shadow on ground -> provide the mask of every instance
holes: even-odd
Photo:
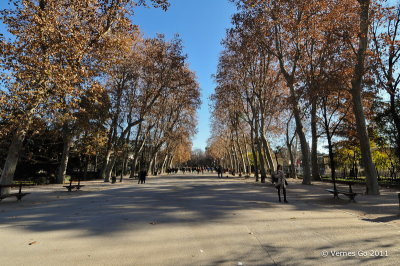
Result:
[[[290,204],[281,204],[277,202],[276,190],[272,187],[262,186],[207,176],[168,176],[151,179],[144,185],[139,185],[131,181],[129,185],[125,183],[123,187],[100,191],[85,192],[81,191],[71,193],[65,192],[68,198],[17,210],[0,212],[0,228],[16,226],[25,230],[36,231],[77,230],[84,230],[88,235],[111,234],[126,230],[140,230],[146,226],[152,226],[172,224],[192,224],[210,222],[217,222],[242,210],[260,210],[273,213],[280,208],[291,208],[295,211],[311,210],[324,212],[336,202],[326,193],[309,195],[304,199],[296,198],[296,194],[305,193],[311,188],[296,186],[289,188],[289,198]],[[394,215],[375,221],[391,221],[400,217]],[[338,201],[344,206],[353,205],[343,201]],[[314,197],[318,197],[321,202],[314,204]]]

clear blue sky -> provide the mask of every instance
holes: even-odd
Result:
[[[230,27],[230,19],[236,9],[234,5],[227,0],[170,0],[171,5],[169,9],[165,12],[159,9],[151,8],[137,8],[133,19],[133,23],[139,25],[143,33],[148,37],[153,37],[157,33],[161,33],[165,34],[167,38],[172,38],[177,32],[183,40],[184,50],[188,56],[188,60],[191,70],[196,73],[201,89],[202,101],[202,105],[198,113],[198,133],[193,140],[193,148],[200,148],[204,150],[210,133],[210,128],[209,96],[213,93],[215,85],[211,76],[216,70],[219,54],[222,49],[220,42],[224,38],[226,29]]]

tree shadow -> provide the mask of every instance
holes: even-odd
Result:
[[[370,222],[380,223],[384,223],[398,220],[400,219],[400,214],[398,215],[394,215],[390,216],[380,217],[374,219],[364,218],[362,220]]]
[[[268,202],[266,196],[259,193],[247,193],[247,189],[242,184],[233,182],[223,182],[204,176],[195,177],[191,176],[175,176],[168,181],[168,176],[153,184],[151,177],[146,185],[138,185],[131,181],[132,185],[96,192],[97,191],[59,192],[64,198],[44,204],[35,204],[34,199],[24,198],[23,208],[0,212],[0,224],[8,224],[18,226],[26,230],[37,231],[71,230],[80,229],[93,235],[108,234],[128,229],[140,230],[139,226],[135,227],[131,225],[146,225],[155,221],[159,224],[188,223],[198,223],[216,221],[244,209],[260,208],[260,204],[254,202]],[[3,202],[11,206],[20,204],[16,202]]]
[[[260,231],[254,234],[265,238],[254,242],[258,249],[265,253],[266,261],[260,262],[258,253],[246,250],[235,250],[234,254],[203,263],[213,265],[237,263],[241,262],[245,265],[274,265],[307,263],[320,260],[322,250],[351,250],[355,247],[362,248],[361,244],[378,248],[396,248],[398,244],[397,233],[379,232],[381,226],[377,223],[364,224],[369,227],[368,232],[373,231],[374,235],[359,235],[364,229],[360,228],[360,222],[351,225],[354,218],[342,212],[331,212],[332,208],[345,210],[357,207],[357,203],[349,203],[344,200],[335,200],[321,189],[292,185],[288,189],[289,204],[277,203],[277,191],[273,187],[251,183],[243,183],[236,180],[224,180],[208,176],[166,176],[159,178],[149,178],[146,184],[140,185],[133,181],[126,181],[123,185],[111,187],[107,190],[91,191],[82,190],[76,193],[58,192],[63,198],[44,203],[41,199],[27,198],[22,208],[0,212],[0,228],[5,227],[17,228],[21,231],[38,232],[70,231],[75,236],[90,237],[120,235],[126,232],[143,233],[161,226],[169,228],[180,227],[188,227],[210,223],[214,226],[218,224],[235,223],[239,226],[246,226],[250,228],[256,223]],[[297,235],[297,240],[319,237],[322,241],[314,245],[315,250],[306,254],[304,246],[286,248],[282,243],[291,243]],[[346,263],[371,262],[372,258],[329,257],[321,262],[342,264]],[[229,239],[238,236],[234,234],[227,235],[223,232],[217,232],[211,236]],[[253,211],[268,214],[262,218],[250,217],[252,221],[246,222]],[[285,230],[277,231],[267,226],[271,224],[285,225]],[[231,220],[236,215],[243,215],[243,211],[251,211],[246,214],[244,224],[242,220]],[[398,219],[398,215],[389,215],[382,221],[390,221]],[[8,207],[16,206],[20,203],[7,202]],[[331,232],[339,232],[344,235],[331,235]],[[178,236],[170,241],[180,241]],[[145,245],[152,245],[150,238]],[[279,245],[270,239],[277,239]],[[300,192],[304,196],[295,196]],[[326,235],[331,238],[326,240]],[[37,200],[41,204],[35,204]]]

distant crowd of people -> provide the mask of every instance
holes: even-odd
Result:
[[[200,167],[187,167],[173,168],[169,168],[166,170],[167,174],[175,173],[176,175],[179,171],[183,173],[183,174],[188,173],[196,173],[196,171],[199,175],[200,173],[204,174],[205,172],[209,173],[213,173],[215,170],[215,168],[214,167],[202,166]]]
[[[234,170],[226,168],[220,167],[222,166],[214,167],[205,166],[201,166],[199,167],[188,167],[172,168],[168,168],[166,171],[167,174],[174,174],[183,173],[181,174],[190,173],[195,173],[199,174],[210,173],[218,173],[218,177],[222,178],[225,173],[235,176],[237,174]],[[241,174],[238,175],[241,176]]]
[[[169,174],[176,174],[180,172],[183,174],[188,173],[195,173],[200,174],[200,173],[204,174],[205,172],[212,173],[216,172],[219,178],[223,178],[224,174],[229,175],[235,176],[235,171],[231,169],[225,168],[221,166],[214,167],[202,166],[197,167],[187,167],[173,168],[169,168],[165,171]],[[281,195],[281,191],[282,191],[284,203],[288,203],[287,198],[286,192],[286,188],[288,184],[286,178],[286,174],[285,174],[281,165],[278,165],[277,172],[271,171],[271,175],[272,183],[275,187],[277,189],[279,202],[282,202]],[[238,176],[241,176],[240,172]]]

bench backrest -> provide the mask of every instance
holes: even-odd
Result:
[[[37,185],[34,182],[30,181],[16,181],[12,184],[8,184],[2,185],[0,183],[0,196],[1,194],[2,188],[6,188],[10,187],[10,188],[14,187],[18,187],[19,189],[19,193],[21,193],[22,187],[22,186],[26,186]]]

